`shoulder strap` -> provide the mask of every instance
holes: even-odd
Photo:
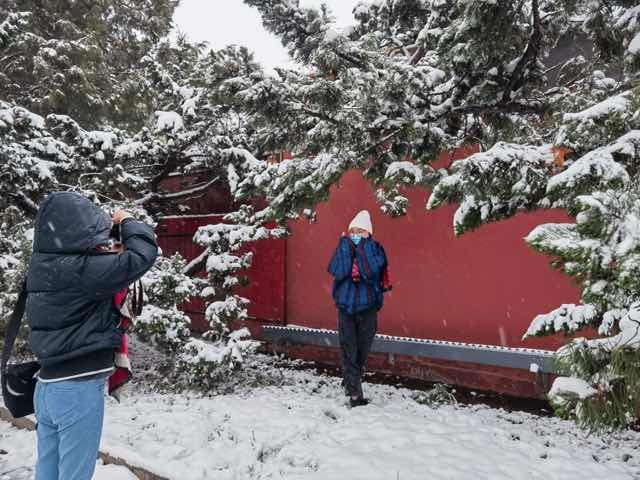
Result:
[[[5,333],[5,340],[2,354],[2,358],[0,368],[3,374],[6,370],[7,364],[11,355],[16,338],[19,332],[20,326],[25,310],[27,296],[26,279],[22,285],[15,308],[9,318]]]
[[[143,308],[144,300],[144,291],[141,280],[137,280],[133,285],[131,293],[132,295],[132,308],[134,316],[140,316],[142,312]]]
[[[349,241],[349,246],[352,257],[353,258],[355,256],[356,248],[355,244],[351,241]]]
[[[367,256],[365,249],[365,239],[363,239],[356,247],[354,251],[355,252],[359,251],[361,255],[361,257],[362,265],[365,271],[365,274],[370,278],[372,274],[372,272],[368,261]]]

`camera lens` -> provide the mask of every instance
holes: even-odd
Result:
[[[117,240],[120,240],[120,224],[114,224],[111,229],[110,233],[110,237]]]

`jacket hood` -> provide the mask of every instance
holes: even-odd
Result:
[[[57,253],[61,254],[84,253],[100,245],[108,242],[112,222],[108,214],[83,196],[74,192],[57,192],[49,195],[42,203],[36,217],[34,236],[34,253]]]

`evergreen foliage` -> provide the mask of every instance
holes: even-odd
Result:
[[[143,332],[168,348],[190,375],[188,385],[207,385],[236,368],[255,345],[243,330],[232,332],[231,324],[246,317],[246,301],[236,293],[244,270],[251,264],[250,243],[286,233],[286,222],[303,214],[313,219],[314,209],[346,171],[358,167],[375,187],[382,210],[391,215],[404,215],[408,205],[403,186],[431,187],[427,208],[459,203],[453,222],[456,234],[533,209],[562,208],[575,218],[575,224],[540,225],[526,238],[531,247],[554,257],[556,266],[577,280],[582,290],[582,305],[565,305],[534,320],[526,336],[563,331],[571,335],[587,325],[597,328],[601,339],[571,342],[563,361],[568,375],[551,391],[567,413],[589,424],[627,425],[637,419],[636,341],[640,214],[638,195],[640,138],[640,7],[627,0],[376,0],[354,8],[355,25],[338,31],[328,8],[303,8],[296,0],[244,0],[259,11],[267,29],[277,35],[301,68],[265,73],[245,48],[232,46],[215,51],[182,37],[167,40],[176,0],[74,2],[11,0],[0,5],[0,288],[0,313],[7,311],[27,262],[29,228],[42,196],[53,190],[77,190],[105,207],[126,206],[148,222],[164,214],[189,212],[184,202],[210,188],[222,188],[232,193],[237,207],[221,224],[202,227],[194,238],[205,252],[186,266],[180,258],[162,259],[148,278],[150,304],[145,312]],[[190,337],[178,305],[195,292],[209,299],[206,316],[210,329],[202,339]],[[441,151],[470,143],[482,145],[482,152],[437,171],[433,163]],[[165,186],[170,176],[196,175],[199,183],[176,193]],[[595,47],[557,57],[562,46],[586,39]],[[270,152],[292,150],[295,159],[274,163],[263,160]],[[207,284],[187,279],[204,270]]]
[[[22,106],[42,116],[52,113],[68,115],[86,127],[95,128],[109,124],[123,127],[139,127],[151,112],[152,99],[149,93],[149,83],[140,73],[140,62],[152,47],[170,31],[177,0],[145,0],[134,2],[123,2],[108,0],[81,2],[66,0],[52,0],[44,2],[35,0],[5,0],[0,7],[0,49],[0,89],[3,100]]]
[[[176,1],[151,0],[136,4],[117,2],[11,2],[0,7],[0,62],[8,62],[0,76],[2,95],[0,99],[0,229],[9,236],[0,243],[1,281],[0,313],[11,310],[19,282],[25,271],[29,241],[23,239],[45,194],[55,190],[77,190],[108,211],[116,206],[133,211],[138,218],[150,223],[165,213],[175,213],[176,206],[212,187],[222,188],[242,174],[247,165],[257,162],[248,148],[254,147],[246,119],[230,100],[238,90],[249,85],[263,74],[249,52],[243,47],[229,47],[213,52],[182,37],[175,41],[166,39]],[[139,333],[177,358],[183,354],[191,340],[188,318],[177,307],[189,296],[198,294],[206,285],[188,278],[198,271],[183,272],[184,260],[176,258],[161,258],[147,278],[149,300],[137,328]],[[221,363],[238,365],[238,347],[253,344],[217,324],[221,328],[209,336],[234,353],[232,362],[225,356],[218,357]],[[178,192],[168,190],[164,184],[171,176],[197,174],[199,184]],[[224,320],[233,320],[231,312]]]
[[[621,427],[639,421],[638,344],[638,279],[640,224],[638,220],[640,147],[640,50],[633,45],[640,40],[640,8],[629,2],[557,2],[594,42],[597,60],[589,64],[572,57],[564,65],[568,70],[582,63],[568,83],[560,75],[560,84],[549,92],[552,107],[534,144],[522,145],[498,143],[486,151],[455,163],[436,185],[428,203],[430,209],[447,202],[460,202],[454,218],[454,232],[461,234],[488,222],[504,219],[526,209],[563,208],[575,219],[575,223],[538,225],[525,239],[531,247],[554,258],[553,265],[575,279],[581,290],[581,305],[564,305],[534,319],[524,337],[562,332],[572,335],[590,325],[601,337],[594,340],[576,339],[558,354],[561,370],[567,375],[558,379],[551,392],[552,401],[563,414],[574,416],[590,428]],[[601,68],[615,75],[608,78]]]

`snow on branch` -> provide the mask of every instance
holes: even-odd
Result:
[[[384,179],[400,181],[403,183],[411,185],[420,185],[424,179],[423,170],[417,165],[407,161],[398,161],[390,164],[387,168]]]
[[[559,256],[563,258],[576,258],[585,255],[586,251],[597,248],[599,243],[593,240],[581,238],[576,224],[566,224],[554,223],[552,224],[544,224],[536,226],[525,238],[526,242],[537,250],[545,253],[551,255]]]
[[[569,333],[577,331],[588,325],[595,323],[599,318],[599,313],[597,308],[592,305],[585,305],[565,304],[546,314],[537,315],[532,322],[524,335],[524,339],[534,336],[543,335],[549,333],[562,332]]]
[[[169,131],[175,133],[183,129],[184,129],[184,122],[182,117],[177,112],[173,111],[156,111],[155,114],[156,123],[156,127],[157,131]]]
[[[451,168],[452,174],[443,176],[436,185],[427,203],[427,209],[434,209],[445,203],[460,203],[454,218],[454,230],[457,235],[478,227],[484,223],[510,217],[519,211],[535,208],[544,195],[550,168],[553,162],[551,146],[525,146],[499,142],[488,151],[475,154],[454,163]]]
[[[9,44],[14,36],[19,33],[26,24],[30,16],[29,12],[14,12],[9,14],[5,20],[0,23],[0,49],[6,48]]]
[[[634,118],[636,109],[634,106],[638,101],[639,92],[629,90],[619,94],[610,96],[602,100],[596,102],[580,111],[573,113],[563,113],[562,121],[554,142],[556,146],[561,146],[578,152],[582,152],[604,146],[616,141],[620,137],[628,133],[631,122],[637,122],[637,117]]]
[[[220,180],[220,177],[215,177],[204,184],[176,192],[165,193],[155,192],[150,192],[133,202],[137,205],[144,205],[154,201],[169,202],[178,199],[192,197],[207,191],[209,189]]]
[[[570,377],[559,377],[554,380],[554,382],[548,394],[549,398],[553,401],[561,398],[564,399],[568,397],[576,397],[579,399],[583,400],[597,395],[598,391],[595,389],[587,382],[578,378]]]
[[[619,349],[625,349],[640,350],[640,303],[635,303],[619,317],[617,324],[618,333],[614,335],[603,338],[599,338],[586,341],[587,346],[595,350],[603,350],[609,352]]]

